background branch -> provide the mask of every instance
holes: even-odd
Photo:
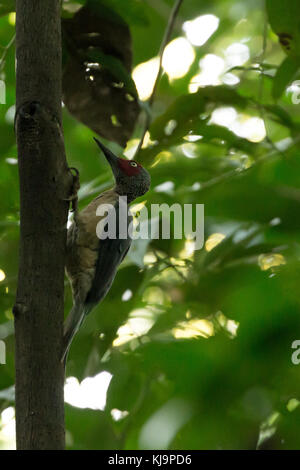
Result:
[[[143,144],[145,136],[150,126],[151,122],[151,109],[156,93],[157,89],[162,73],[162,66],[163,56],[165,48],[169,41],[176,21],[177,16],[183,0],[176,0],[172,9],[166,29],[161,43],[158,55],[159,55],[159,65],[157,74],[151,95],[147,102],[148,108],[145,114],[145,122],[141,138],[135,154],[135,159],[138,154]]]

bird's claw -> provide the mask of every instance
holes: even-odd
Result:
[[[74,167],[69,167],[68,170],[71,173],[73,180],[71,188],[71,195],[64,199],[66,201],[70,201],[71,203],[72,209],[71,207],[71,212],[75,212],[77,210],[78,204],[78,191],[80,187],[80,180],[79,171]]]

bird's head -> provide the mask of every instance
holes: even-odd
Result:
[[[127,196],[128,201],[130,202],[140,196],[144,195],[150,188],[151,179],[147,170],[142,167],[139,163],[132,160],[127,160],[116,156],[97,139],[93,138],[102,151],[111,167],[116,181],[116,191],[123,196]]]

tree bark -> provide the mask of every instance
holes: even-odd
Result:
[[[61,41],[60,0],[16,0],[16,7],[16,128],[19,162],[20,192],[20,251],[18,285],[16,303],[14,307],[16,347],[15,353],[16,367],[16,421],[17,449],[64,449],[64,402],[63,397],[64,371],[60,359],[62,344],[64,293],[64,276],[66,229],[68,204],[65,200],[71,185],[71,178],[66,162],[61,123]]]

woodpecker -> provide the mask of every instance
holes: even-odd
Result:
[[[114,207],[117,222],[119,218],[120,207],[119,200],[120,196],[125,196],[127,210],[122,212],[122,217],[126,218],[125,222],[127,228],[132,220],[128,205],[138,197],[143,195],[150,189],[150,174],[137,162],[119,158],[101,143],[98,139],[94,138],[110,165],[115,179],[115,187],[99,195],[86,207],[80,212],[75,208],[73,221],[68,230],[67,237],[66,272],[71,285],[73,297],[73,306],[65,322],[63,343],[62,362],[66,363],[66,358],[73,338],[86,316],[97,304],[101,302],[110,289],[116,274],[118,267],[125,257],[130,247],[132,239],[129,234],[126,238],[119,236],[119,225],[117,224],[116,237],[99,238],[95,230],[101,218],[96,213],[99,206],[109,204]]]

